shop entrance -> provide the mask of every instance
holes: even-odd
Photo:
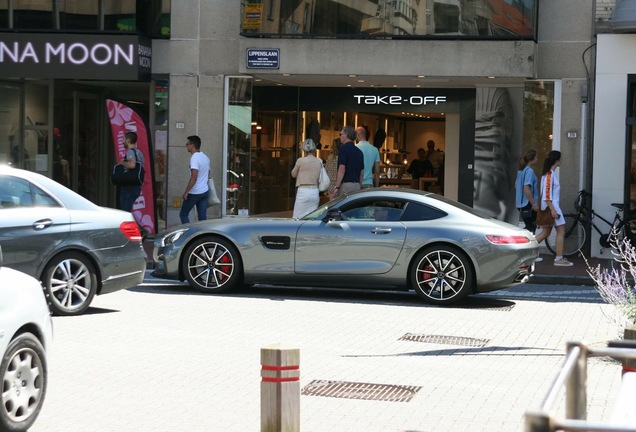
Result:
[[[102,99],[97,92],[80,91],[66,86],[59,85],[55,91],[52,160],[52,176],[54,180],[74,190],[94,203],[104,205],[108,203],[104,193],[100,193],[100,185],[106,183],[102,180],[108,177],[104,164],[97,162],[111,159],[112,150],[109,146],[101,145],[103,134],[103,122],[104,116]]]
[[[344,125],[362,126],[367,129],[369,141],[378,148],[380,155],[380,187],[424,189],[457,200],[458,188],[459,116],[451,113],[437,112],[424,114],[407,112],[393,113],[388,112],[378,113],[314,111],[285,112],[258,111],[254,113],[251,140],[251,162],[250,211],[255,214],[286,212],[293,208],[295,196],[295,181],[290,174],[297,158],[302,156],[298,143],[310,137],[318,146],[316,156],[325,161],[329,173],[331,166],[337,166],[337,150],[340,144],[339,133]],[[432,169],[423,174],[411,169],[420,152],[433,164]],[[321,201],[327,201],[326,195]]]

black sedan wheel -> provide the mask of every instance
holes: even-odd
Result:
[[[424,250],[418,254],[411,268],[410,278],[412,287],[421,298],[427,302],[437,304],[449,304],[460,300],[471,292],[474,277],[471,265],[467,257],[457,249],[447,246],[434,246]]]
[[[46,391],[47,381],[47,368],[44,350],[38,339],[30,333],[23,333],[10,343],[0,363],[0,396],[1,400],[0,411],[0,431],[6,431],[19,432],[28,430],[36,419],[42,407]]]
[[[182,264],[183,273],[191,286],[199,291],[220,293],[236,288],[242,276],[242,266],[238,252],[230,242],[220,238],[203,238],[196,241],[186,249]]]
[[[55,315],[69,316],[82,314],[89,307],[97,289],[97,278],[94,266],[86,257],[78,253],[70,252],[61,254],[53,259],[45,269],[42,282],[44,286],[51,311]]]

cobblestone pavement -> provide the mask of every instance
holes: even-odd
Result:
[[[613,309],[601,301],[592,287],[530,285],[473,297],[458,306],[441,308],[422,304],[413,293],[384,293],[295,289],[255,288],[231,295],[206,295],[196,293],[184,285],[169,285],[147,277],[146,282],[138,287],[96,298],[88,314],[80,317],[54,317],[55,341],[49,360],[50,373],[49,390],[42,413],[31,432],[260,431],[260,347],[279,342],[301,349],[301,389],[316,379],[421,387],[408,403],[301,395],[301,429],[308,432],[374,431],[522,431],[524,411],[539,404],[563,362],[566,341],[579,340],[601,345],[619,335],[618,326],[611,320]],[[610,412],[620,379],[620,366],[616,362],[590,358],[588,419],[603,420]],[[407,335],[447,336],[429,343],[400,339]],[[480,339],[483,346],[472,346],[466,341]]]

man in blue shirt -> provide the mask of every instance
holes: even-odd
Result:
[[[363,152],[364,162],[364,174],[362,184],[362,188],[379,187],[379,169],[380,157],[378,149],[373,145],[367,141],[367,130],[361,126],[356,129],[358,143],[355,145]]]
[[[355,129],[351,126],[345,126],[340,133],[340,138],[342,142],[338,156],[338,168],[335,185],[332,198],[344,195],[360,189],[361,187],[364,175],[364,157],[362,151],[355,146],[354,141],[357,137]]]

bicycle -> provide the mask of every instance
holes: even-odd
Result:
[[[618,241],[626,238],[633,242],[633,240],[636,236],[636,214],[624,219],[622,217],[625,207],[624,203],[612,203],[611,205],[616,208],[614,220],[611,222],[594,211],[591,206],[591,193],[581,190],[578,194],[574,204],[577,214],[564,214],[565,226],[564,247],[563,256],[571,256],[577,254],[585,243],[589,229],[592,228],[600,235],[599,242],[603,248],[611,247],[611,236],[616,234]],[[552,254],[556,254],[556,238],[555,229],[545,241],[546,246]],[[610,227],[609,233],[603,233],[594,222],[595,217],[600,219]]]

